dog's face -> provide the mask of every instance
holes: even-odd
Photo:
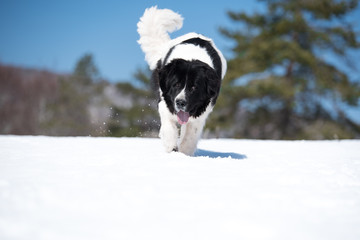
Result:
[[[161,69],[159,73],[159,83],[162,95],[171,113],[177,114],[179,123],[184,124],[188,122],[189,117],[199,117],[206,109],[209,104],[213,104],[214,105],[218,95],[220,87],[221,79],[211,67],[204,63],[198,60],[188,61],[180,59],[175,59]]]

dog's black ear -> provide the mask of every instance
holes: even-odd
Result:
[[[168,89],[168,85],[167,87],[168,81],[167,82],[168,75],[172,73],[171,69],[173,68],[172,64],[169,64],[165,66],[160,66],[158,69],[158,83],[161,90],[162,88],[162,91],[165,91],[165,89]]]
[[[175,59],[168,64],[164,66],[163,65],[159,71],[159,82],[161,90],[170,89],[175,82],[180,79],[186,74],[188,66],[187,61],[180,59]]]
[[[151,77],[151,87],[156,94],[158,98],[159,100],[160,98],[160,94],[159,90],[160,84],[160,78],[161,64],[161,60],[159,60],[157,64],[157,66],[153,71]]]
[[[153,73],[154,75],[154,79],[157,84],[158,89],[160,87],[164,92],[164,90],[169,88],[167,79],[171,77],[174,73],[175,72],[176,64],[172,62],[164,66],[162,66],[160,59],[157,66]]]
[[[211,68],[207,68],[206,70],[207,86],[207,92],[211,98],[215,98],[216,101],[216,99],[220,90],[221,79],[219,77],[215,71]]]

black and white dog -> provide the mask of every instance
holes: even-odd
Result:
[[[140,38],[138,42],[141,46],[151,70],[153,70],[152,79],[159,88],[159,99],[158,108],[161,121],[160,136],[167,152],[178,151],[188,155],[193,155],[196,149],[197,143],[201,135],[206,119],[213,108],[217,99],[220,89],[221,81],[225,74],[227,66],[225,58],[222,54],[216,47],[212,40],[197,33],[189,33],[172,40],[168,34],[182,27],[183,18],[178,14],[168,9],[159,9],[155,6],[147,9],[137,25]],[[181,125],[180,139],[178,135],[178,124]]]

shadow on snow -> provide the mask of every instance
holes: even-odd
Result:
[[[202,157],[219,158],[229,158],[229,157],[233,159],[240,160],[246,159],[248,157],[245,155],[232,152],[217,152],[206,150],[201,149],[197,149],[197,150],[194,155],[196,157]]]

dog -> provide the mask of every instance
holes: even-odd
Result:
[[[159,96],[158,109],[161,123],[159,135],[167,152],[178,151],[190,156],[194,154],[208,116],[213,109],[219,93],[222,80],[226,72],[227,64],[223,55],[216,47],[213,41],[209,38],[193,32],[181,36],[171,40],[168,34],[182,27],[183,20],[182,16],[168,9],[159,9],[155,6],[145,10],[143,15],[137,25],[137,30],[140,36],[138,42],[142,50],[145,54],[145,58],[152,72],[152,81],[156,86]],[[178,126],[180,126],[180,137],[179,135]]]

